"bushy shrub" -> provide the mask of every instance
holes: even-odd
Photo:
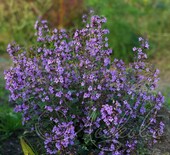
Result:
[[[159,71],[146,62],[147,56],[145,52],[149,47],[148,42],[142,38],[139,37],[140,47],[134,47],[132,51],[134,55],[134,61],[126,66],[122,60],[114,59],[113,63],[109,58],[112,51],[108,46],[108,39],[106,35],[110,32],[101,26],[106,22],[106,18],[97,16],[90,17],[90,21],[84,16],[85,27],[81,29],[77,29],[73,34],[68,33],[64,30],[50,30],[47,21],[36,22],[35,26],[37,38],[37,45],[33,47],[28,51],[16,44],[9,44],[7,50],[13,61],[13,66],[7,71],[5,71],[6,87],[11,92],[10,100],[16,104],[15,111],[23,113],[23,125],[27,125],[32,131],[36,131],[43,140],[47,154],[108,154],[113,154],[117,155],[130,154],[142,146],[149,147],[161,136],[163,132],[164,124],[156,119],[157,113],[160,109],[165,98],[160,93],[156,93],[155,89],[157,85],[158,80],[157,76]]]

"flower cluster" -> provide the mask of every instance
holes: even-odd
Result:
[[[122,60],[115,59],[113,62],[110,58],[112,51],[108,46],[108,39],[106,35],[110,31],[102,28],[102,24],[106,22],[106,18],[97,16],[92,16],[89,22],[85,20],[85,27],[81,29],[77,29],[74,33],[68,33],[64,30],[50,30],[47,21],[37,21],[35,25],[37,40],[37,45],[31,48],[27,51],[15,44],[9,45],[7,50],[13,61],[13,66],[7,71],[5,71],[6,87],[11,93],[10,100],[16,104],[15,111],[23,113],[23,124],[34,125],[38,120],[42,120],[43,125],[46,124],[46,129],[43,129],[44,144],[47,154],[59,154],[80,153],[82,152],[98,154],[110,154],[118,155],[129,154],[136,150],[141,144],[152,144],[163,133],[164,123],[156,121],[157,113],[164,102],[164,98],[161,94],[154,91],[157,86],[159,72],[146,62],[147,56],[145,52],[149,47],[148,42],[142,38],[138,38],[142,46],[133,48],[134,56],[134,61],[127,66]],[[40,119],[44,113],[46,119]]]

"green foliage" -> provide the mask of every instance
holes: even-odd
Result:
[[[7,105],[4,105],[0,107],[0,141],[5,139],[9,137],[11,135],[17,130],[21,129],[22,128],[21,115],[12,111],[14,110]]]
[[[162,0],[157,0],[153,1],[143,0],[136,1],[136,0],[98,0],[87,0],[86,5],[90,8],[94,9],[95,14],[107,16],[105,17],[109,20],[106,24],[106,28],[108,28],[111,32],[109,36],[110,44],[114,51],[113,56],[117,58],[121,58],[127,61],[131,60],[131,50],[133,46],[137,44],[136,40],[137,37],[142,36],[149,39],[152,50],[147,54],[153,55],[155,51],[163,47],[165,48],[169,48],[169,41],[168,37],[170,25],[170,20],[166,20],[170,18],[170,11],[169,4],[170,6],[170,1]],[[164,42],[160,41],[164,38]]]
[[[142,146],[144,147],[139,147],[137,151],[137,154],[140,155],[149,155],[150,154],[147,148],[145,147],[147,146]]]

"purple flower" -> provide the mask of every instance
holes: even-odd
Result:
[[[61,98],[61,97],[63,93],[60,91],[56,93],[55,96]]]
[[[110,58],[105,58],[104,61],[104,66],[106,66],[110,64]]]
[[[90,94],[88,93],[84,93],[84,96],[82,97],[86,98],[90,97]]]
[[[137,48],[135,47],[134,46],[133,51],[137,51]]]
[[[141,37],[138,38],[139,41],[143,41],[143,38]]]
[[[88,91],[92,91],[93,90],[92,86],[89,86]]]
[[[53,110],[54,109],[50,106],[45,106],[45,109],[48,111],[52,112]]]

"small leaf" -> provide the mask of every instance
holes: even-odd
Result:
[[[93,111],[90,116],[93,122],[94,121],[95,121],[98,115],[98,112],[97,111]]]
[[[21,142],[22,149],[24,153],[24,155],[35,155],[35,154],[31,148],[25,141],[21,136],[20,139],[20,144]]]

